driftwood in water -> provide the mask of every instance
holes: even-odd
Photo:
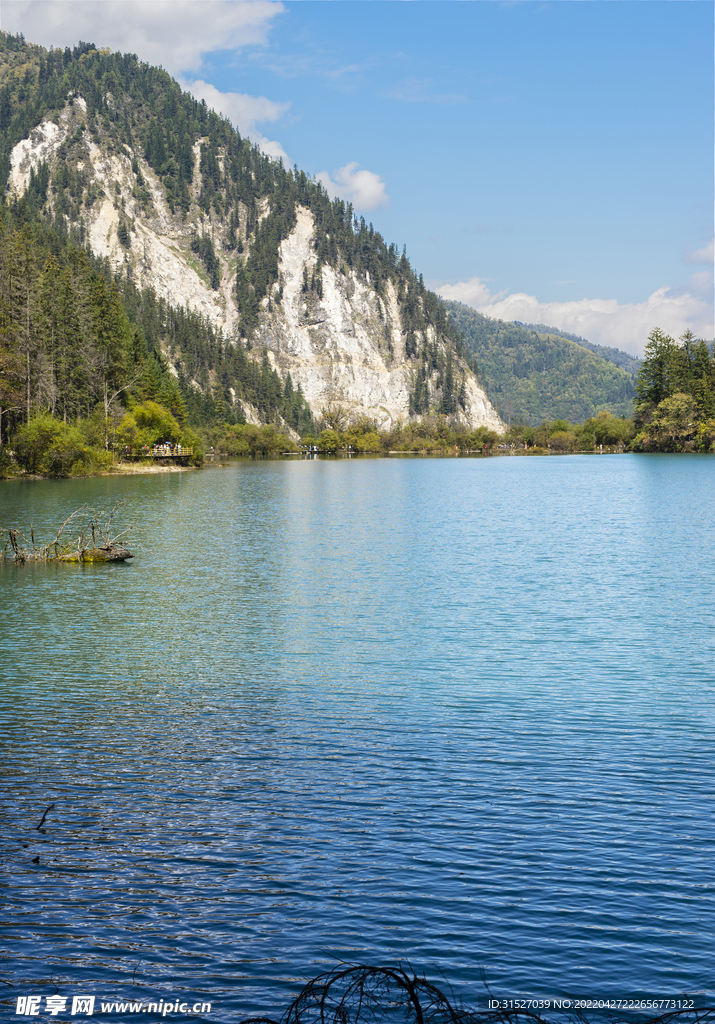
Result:
[[[67,562],[86,562],[109,561],[123,561],[129,558],[133,557],[132,553],[120,545],[110,549],[101,548],[90,548],[60,556],[59,560]]]
[[[112,523],[123,503],[118,503],[108,511],[94,512],[84,505],[70,514],[61,525],[52,541],[47,544],[38,546],[35,539],[34,528],[30,527],[30,541],[17,529],[7,528],[0,530],[7,538],[0,556],[0,561],[10,561],[20,565],[29,562],[72,562],[77,563],[94,562],[124,561],[134,556],[118,540],[130,531],[125,530],[115,536],[111,534]],[[71,527],[71,535],[80,523],[80,533],[76,541],[60,540],[67,527]]]

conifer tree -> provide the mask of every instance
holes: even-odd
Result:
[[[677,356],[675,341],[659,328],[655,328],[649,335],[645,351],[643,364],[640,369],[635,389],[637,403],[641,406],[648,404],[656,405],[665,398],[672,394],[676,376],[676,364]]]

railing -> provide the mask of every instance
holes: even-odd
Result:
[[[193,454],[193,447],[161,445],[145,446],[139,448],[132,448],[129,446],[123,446],[118,449],[117,454],[122,459],[165,459],[182,460],[191,458]]]

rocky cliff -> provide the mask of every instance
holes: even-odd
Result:
[[[383,426],[412,416],[440,412],[465,425],[504,429],[501,421],[478,382],[438,300],[426,290],[406,261],[339,201],[331,205],[319,185],[269,162],[205,107],[197,115],[207,133],[176,130],[178,152],[170,152],[172,134],[146,106],[121,93],[116,89],[85,95],[77,88],[11,149],[7,191],[17,199],[34,188],[48,216],[61,220],[97,253],[141,287],[150,286],[170,303],[189,306],[221,330],[226,344],[243,345],[261,359],[265,351],[272,366],[299,386],[315,415],[337,409],[345,420],[367,415]],[[178,86],[164,75],[162,89],[181,97]],[[97,65],[108,57],[89,52]],[[177,363],[182,354],[166,353]]]

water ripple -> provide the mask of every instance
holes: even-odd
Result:
[[[3,520],[47,530],[77,504],[124,498],[138,533],[138,558],[124,566],[0,567],[3,630],[0,636],[3,862],[9,886],[5,933],[6,976],[18,991],[94,992],[105,999],[176,995],[213,1001],[212,1021],[281,1010],[303,982],[341,957],[378,963],[405,957],[469,999],[479,987],[482,967],[495,993],[537,995],[673,994],[711,989],[715,885],[713,881],[713,463],[703,458],[622,457],[604,458],[241,463],[219,471],[150,478],[3,485]],[[35,826],[53,802],[42,832]]]

